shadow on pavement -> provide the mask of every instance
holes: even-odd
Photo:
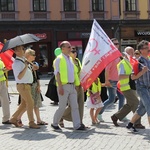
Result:
[[[18,128],[18,131],[6,132],[4,133],[7,134],[12,134],[12,137],[10,137],[18,140],[24,140],[35,141],[39,141],[49,139],[53,139],[57,137],[57,135],[53,134],[50,132],[45,128],[38,129],[22,128]]]

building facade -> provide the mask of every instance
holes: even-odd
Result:
[[[149,24],[150,12],[150,0],[0,0],[0,41],[2,42],[6,39],[10,39],[18,35],[26,33],[31,33],[43,39],[37,43],[26,45],[29,47],[31,47],[36,50],[37,55],[36,60],[40,65],[40,72],[47,72],[52,71],[52,64],[55,57],[54,54],[54,50],[58,47],[60,42],[64,40],[70,41],[72,45],[77,46],[78,50],[78,57],[81,59],[87,44],[93,20],[96,19],[108,35],[110,38],[115,37],[120,40],[120,48],[122,49],[126,46],[130,45],[136,48],[136,44],[142,39],[146,39],[149,40],[150,34]]]

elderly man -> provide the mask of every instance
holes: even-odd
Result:
[[[36,124],[34,122],[33,110],[34,106],[34,101],[31,94],[31,85],[33,82],[33,77],[31,69],[28,66],[28,62],[26,62],[24,55],[24,50],[23,46],[18,46],[13,50],[15,50],[16,58],[12,66],[14,75],[16,82],[17,89],[19,93],[21,96],[21,103],[16,111],[12,116],[10,120],[9,121],[17,127],[21,126],[18,123],[17,119],[20,114],[24,108],[26,108],[29,121],[29,126],[30,128],[39,129],[40,127]]]
[[[60,45],[61,51],[62,49],[62,54],[59,55],[54,61],[54,70],[56,81],[58,97],[59,97],[59,106],[54,115],[53,121],[53,125],[52,123],[51,126],[54,130],[60,130],[60,127],[58,126],[59,122],[63,115],[65,111],[67,104],[68,102],[71,108],[71,112],[73,123],[74,129],[77,130],[85,130],[85,128],[83,124],[82,126],[80,119],[78,106],[77,99],[77,93],[75,87],[80,85],[80,83],[77,72],[76,72],[74,64],[72,60],[69,55],[71,51],[71,44],[67,41],[63,41]]]
[[[131,86],[129,85],[130,79],[132,82],[132,84],[135,84],[130,78],[130,76],[132,73],[132,67],[128,59],[129,56],[133,57],[134,55],[134,49],[131,47],[126,47],[124,51],[125,51],[124,54],[125,55],[124,57],[118,65],[117,64],[118,70],[120,86],[120,89],[124,96],[125,96],[126,100],[127,103],[117,112],[112,116],[111,117],[112,120],[115,126],[119,126],[117,122],[119,118],[119,120],[122,120],[128,114],[132,111],[134,113],[138,106],[139,102],[138,98],[137,97],[135,89],[131,89]],[[141,125],[141,120],[138,120],[135,125],[136,128],[144,129],[145,127]]]

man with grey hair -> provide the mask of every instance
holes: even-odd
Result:
[[[120,85],[120,89],[124,96],[125,96],[126,100],[126,104],[117,112],[113,115],[112,114],[111,118],[115,126],[119,126],[117,122],[119,120],[117,119],[122,120],[128,114],[132,111],[134,113],[138,106],[139,102],[138,98],[137,97],[135,89],[132,89],[130,85],[130,83],[135,84],[133,80],[131,80],[130,76],[132,73],[132,67],[129,61],[128,57],[133,57],[134,55],[134,49],[131,47],[129,46],[125,48],[123,54],[124,54],[124,58],[119,62],[117,66],[118,68],[119,79]],[[143,129],[145,128],[141,123],[141,118],[135,123],[134,127],[137,128]]]

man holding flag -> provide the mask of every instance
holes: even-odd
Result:
[[[104,106],[98,117],[100,121],[103,120],[101,115],[105,110],[107,108],[115,102],[116,95],[116,93],[119,99],[119,110],[121,109],[124,104],[124,98],[123,94],[117,91],[117,83],[119,79],[117,68],[117,64],[120,62],[120,58],[118,58],[114,60],[106,66],[105,71],[105,86],[107,86],[108,96],[109,96],[107,100],[104,102]],[[117,49],[119,48],[119,41],[115,38],[111,39],[112,43],[113,42]]]

